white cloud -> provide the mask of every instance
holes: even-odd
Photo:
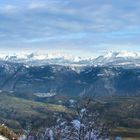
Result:
[[[43,3],[33,3],[29,4],[28,8],[32,10],[34,10],[46,8],[46,5]]]
[[[139,39],[137,37],[140,30],[140,21],[139,17],[140,11],[136,1],[132,6],[131,4],[120,2],[113,3],[102,0],[89,0],[64,0],[30,0],[26,0],[22,3],[21,1],[15,2],[8,0],[10,2],[7,4],[0,4],[0,22],[1,20],[0,29],[0,43],[8,44],[8,41],[10,41],[9,46],[10,46],[12,42],[25,42],[25,45],[36,45],[36,41],[39,45],[56,47],[57,45],[65,47],[66,46],[74,46],[75,49],[77,45],[79,49],[85,46],[90,48],[99,48],[100,51],[104,47],[99,47],[100,45],[107,44],[105,47],[110,44],[122,44],[124,45],[128,43],[132,44],[136,44],[140,43]],[[129,7],[133,7],[130,9],[126,9],[127,5]],[[137,35],[136,35],[135,31],[137,30]],[[33,42],[33,44],[30,43]]]
[[[2,7],[1,5],[0,12],[6,14],[10,14],[16,12],[18,8],[16,7],[18,6],[12,5],[3,5]]]

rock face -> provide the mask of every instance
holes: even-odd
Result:
[[[84,95],[93,96],[102,96],[123,95],[121,96],[129,95],[133,96],[140,95],[140,68],[130,67],[132,68],[123,67],[105,66],[107,67],[101,66],[70,66],[54,65],[32,66],[28,66],[24,64],[20,63],[16,63],[6,62],[1,61],[0,66],[0,88],[1,92],[4,91],[23,93],[33,94],[38,93],[48,93],[53,93],[56,95],[58,94],[74,96],[80,96]]]

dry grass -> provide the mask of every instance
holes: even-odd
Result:
[[[11,140],[18,140],[18,136],[11,130],[6,126],[3,124],[1,125],[0,126],[0,135],[1,135]]]

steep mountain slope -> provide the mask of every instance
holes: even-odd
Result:
[[[75,57],[58,54],[39,54],[35,53],[29,54],[20,54],[10,55],[0,54],[0,90],[4,91],[28,93],[32,95],[45,95],[53,96],[58,94],[76,96],[80,96],[87,95],[94,96],[123,95],[140,95],[140,54],[138,53],[128,52],[124,52],[110,52],[102,56],[100,56],[95,59],[90,58],[88,59],[83,59],[79,57]]]
[[[24,64],[19,63],[1,62],[0,65],[0,90],[22,93],[26,93],[30,94],[35,95],[38,93],[44,93],[48,94],[53,93],[53,95],[62,94],[60,95],[81,96],[86,95],[93,96],[127,95],[140,95],[140,69],[138,68],[134,68],[110,67],[102,67],[88,66],[80,67],[55,65],[35,66],[28,66],[28,67]]]

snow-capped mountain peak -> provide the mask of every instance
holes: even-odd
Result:
[[[125,65],[129,66],[127,65],[131,66],[129,65],[134,66],[139,66],[140,64],[140,53],[133,52],[123,51],[117,51],[115,52],[111,51],[109,52],[108,52],[104,55],[98,57],[94,60],[94,64],[98,65],[102,65],[109,66],[107,65],[118,66],[127,66]]]
[[[104,58],[114,58],[118,57],[127,58],[131,58],[129,57],[133,58],[137,58],[140,57],[140,53],[133,52],[123,51],[119,51],[121,52],[117,51],[114,52],[112,51],[108,52],[104,55]]]
[[[22,53],[9,55],[9,54],[0,53],[0,60],[4,61],[20,63],[24,63],[28,65],[38,65],[53,64],[64,65],[83,66],[91,65],[98,66],[136,66],[140,66],[140,53],[124,51],[114,51],[116,52],[110,51],[105,54],[93,59],[94,58],[84,58],[77,56],[76,57],[68,54],[54,53],[27,53],[29,54]]]
[[[22,63],[37,65],[53,64],[66,65],[72,64],[77,65],[82,65],[86,64],[87,66],[87,64],[92,61],[87,59],[76,56],[77,57],[68,54],[54,53],[27,53],[29,54],[22,53],[8,54],[0,53],[0,60],[5,61],[11,62]],[[86,60],[86,63],[85,62]]]

